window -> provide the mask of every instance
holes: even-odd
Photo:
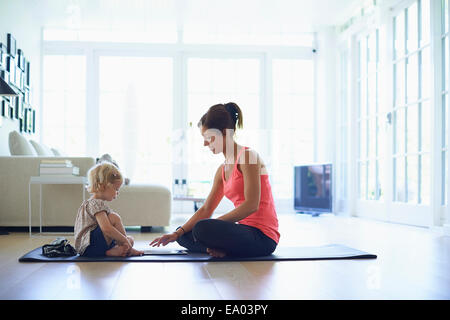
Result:
[[[430,31],[430,0],[422,0],[416,2],[398,14],[394,19],[394,105],[393,112],[394,126],[393,149],[394,181],[394,201],[421,204],[429,204],[431,184],[430,179],[431,173],[430,168],[431,146],[431,92],[430,88],[431,78]]]
[[[43,63],[44,72],[43,87],[43,123],[42,138],[45,144],[60,150],[64,153],[73,156],[81,156],[85,155],[86,143],[86,60],[84,56],[72,55],[45,55]]]
[[[100,86],[99,99],[99,154],[109,153],[118,163],[126,176],[134,183],[146,183],[150,182],[170,186],[172,170],[172,148],[170,139],[172,134],[173,79],[172,58],[144,57],[132,57],[100,56],[99,63],[99,82]]]
[[[315,81],[313,60],[287,59],[274,59],[272,64],[273,82],[273,120],[272,124],[273,132],[272,137],[273,143],[271,165],[271,178],[273,182],[272,187],[274,197],[280,199],[293,197],[293,166],[314,162],[314,139],[315,119],[314,86]]]
[[[383,191],[380,176],[380,172],[382,172],[384,144],[381,130],[382,118],[379,105],[380,59],[380,33],[378,29],[368,35],[363,37],[358,43],[359,56],[358,89],[358,114],[359,148],[358,164],[359,184],[359,198],[362,200],[383,200]]]
[[[178,43],[171,47],[131,43],[125,47],[120,44],[44,41],[46,90],[43,94],[45,114],[51,114],[52,118],[43,118],[45,133],[43,143],[61,148],[66,154],[95,157],[108,153],[116,160],[124,174],[134,183],[155,183],[171,187],[175,180],[187,179],[189,195],[204,196],[210,191],[212,180],[217,169],[223,162],[223,155],[212,155],[209,149],[203,146],[203,139],[197,126],[202,115],[215,103],[236,102],[243,111],[244,129],[236,131],[236,139],[239,144],[255,148],[264,160],[270,175],[274,198],[281,198],[291,209],[293,169],[293,165],[314,161],[315,145],[314,62],[310,48],[278,48],[261,52],[261,47],[255,47],[255,51],[230,46],[229,50],[218,52],[216,47],[188,45]],[[65,78],[75,83],[70,85],[70,97],[64,98]],[[65,68],[70,71],[61,82],[60,70]],[[83,52],[83,55],[53,55],[59,53]],[[69,101],[62,109],[60,101]]]

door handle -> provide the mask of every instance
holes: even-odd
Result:
[[[386,120],[387,124],[391,125],[392,123],[392,112],[388,112],[386,116]]]

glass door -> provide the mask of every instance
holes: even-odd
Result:
[[[432,149],[432,98],[431,85],[433,81],[433,72],[431,63],[430,22],[430,0],[419,0],[393,15],[391,25],[384,29],[374,31],[358,40],[359,61],[357,82],[358,86],[358,105],[357,128],[359,140],[358,161],[358,189],[357,214],[363,216],[368,216],[378,219],[414,225],[427,226],[432,223],[431,197],[432,181],[431,161]],[[386,73],[380,67],[380,54],[386,62]],[[383,48],[384,42],[389,47]]]
[[[431,90],[432,76],[430,34],[430,0],[418,0],[397,14],[393,20],[393,78],[394,88],[393,97],[392,120],[392,146],[389,158],[393,169],[392,182],[392,203],[389,220],[416,225],[429,225],[431,221],[431,150],[432,146],[431,135],[432,131],[431,124],[433,113],[431,99]]]
[[[385,117],[386,112],[383,100],[385,87],[382,80],[383,74],[381,68],[382,45],[385,40],[384,33],[378,28],[358,38],[357,44],[357,56],[359,57],[357,65],[357,94],[356,127],[357,136],[356,161],[357,177],[356,181],[357,191],[356,211],[362,216],[367,216],[383,220],[389,219],[386,215],[387,200],[386,195],[388,187],[386,170],[387,132]]]

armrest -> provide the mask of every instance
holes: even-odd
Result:
[[[18,172],[22,176],[27,176],[27,177],[39,175],[39,167],[41,160],[47,160],[45,159],[54,160],[63,159],[72,161],[73,165],[79,167],[80,171],[79,176],[86,176],[87,171],[95,164],[95,159],[91,157],[56,157],[34,156],[0,156],[0,175],[2,178],[8,175],[13,174],[16,178]]]
[[[79,176],[86,176],[87,171],[95,164],[95,159],[90,157],[60,157],[26,156],[0,156],[0,226],[24,226],[28,225],[28,191],[30,176],[39,176],[39,167],[41,160],[48,159],[67,159],[72,161],[73,165],[79,167],[80,171]],[[51,221],[46,225],[58,225],[68,226],[72,225],[76,215],[76,211],[82,200],[81,186],[76,185],[46,185],[42,187],[43,193],[43,202],[44,222]],[[31,186],[32,213],[39,212],[39,207],[38,186]],[[36,225],[36,218],[33,218],[33,225]],[[61,200],[52,203],[53,199]]]

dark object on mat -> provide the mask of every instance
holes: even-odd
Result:
[[[42,255],[39,247],[19,258],[19,262],[109,262],[113,261],[118,262],[207,262],[240,261],[278,261],[301,260],[321,260],[344,259],[374,259],[378,256],[369,253],[344,246],[343,245],[331,244],[331,245],[312,247],[280,247],[276,249],[274,253],[268,256],[254,257],[234,257],[214,258],[206,254],[196,253],[192,253],[176,255],[149,255],[130,257],[90,257],[78,256],[68,257],[48,258]]]
[[[0,235],[8,235],[9,233],[6,228],[2,227],[0,227]]]
[[[68,240],[64,238],[58,238],[51,243],[52,244],[47,244],[43,246],[42,247],[42,256],[50,258],[67,257],[72,257],[77,255],[76,250],[70,245]]]

